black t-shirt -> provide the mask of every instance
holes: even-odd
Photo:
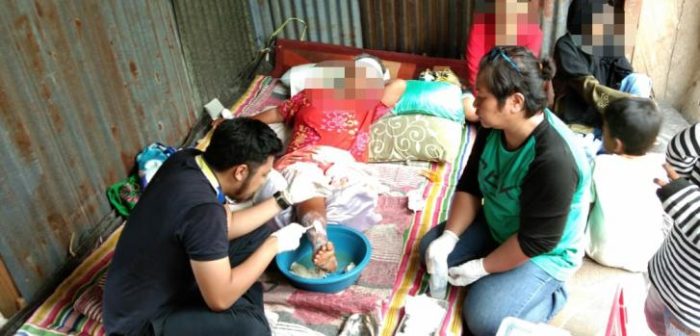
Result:
[[[128,219],[117,245],[113,259],[108,271],[107,281],[105,286],[103,316],[105,328],[108,334],[139,334],[147,327],[148,322],[168,310],[181,299],[185,293],[190,293],[197,287],[189,260],[206,261],[221,259],[228,256],[228,242],[225,210],[217,200],[216,192],[195,161],[195,157],[202,153],[193,149],[186,149],[172,155],[159,170],[151,181]]]

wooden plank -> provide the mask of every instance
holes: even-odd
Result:
[[[700,90],[698,86],[700,82],[700,65],[697,60],[700,55],[700,21],[698,17],[700,13],[700,1],[681,1],[675,39],[670,61],[671,65],[668,72],[668,85],[666,91],[666,99],[689,120],[695,121],[700,113]]]
[[[669,0],[665,1],[645,1],[642,7],[636,36],[634,53],[631,62],[636,72],[646,74],[652,78],[656,100],[674,104],[667,95],[667,90],[669,86],[669,75],[672,65],[672,55],[677,42],[677,30],[679,26],[683,0]]]
[[[1,257],[0,260],[0,311],[4,317],[8,318],[18,311],[20,307],[19,306],[23,301]]]
[[[625,50],[626,55],[629,60],[632,60],[634,56],[634,48],[637,35],[639,29],[639,25],[642,9],[643,0],[625,0],[625,21],[626,29],[625,33],[627,42]]]

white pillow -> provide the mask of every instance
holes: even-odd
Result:
[[[280,81],[289,88],[290,98],[306,88],[307,83],[306,79],[312,77],[324,79],[317,84],[326,88],[333,88],[333,80],[336,79],[344,78],[344,68],[335,66],[323,67],[316,67],[316,63],[309,63],[292,67],[281,76]],[[374,58],[361,58],[356,61],[356,66],[362,66],[377,70],[378,75],[386,81],[390,76],[388,71],[382,74],[381,69],[381,65]]]
[[[293,96],[304,89],[305,80],[310,74],[309,70],[315,66],[315,63],[309,63],[295,66],[286,71],[280,79],[283,84],[290,88],[290,96]]]

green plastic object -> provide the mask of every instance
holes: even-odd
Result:
[[[132,175],[111,185],[107,190],[107,197],[110,203],[121,216],[128,217],[131,211],[136,205],[141,194],[141,192],[137,175]]]

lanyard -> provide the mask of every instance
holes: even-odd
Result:
[[[215,191],[217,195],[217,200],[223,205],[226,201],[225,196],[219,183],[215,175],[209,166],[203,158],[202,155],[198,155],[194,158],[197,164],[204,175],[210,183],[212,187]]]

